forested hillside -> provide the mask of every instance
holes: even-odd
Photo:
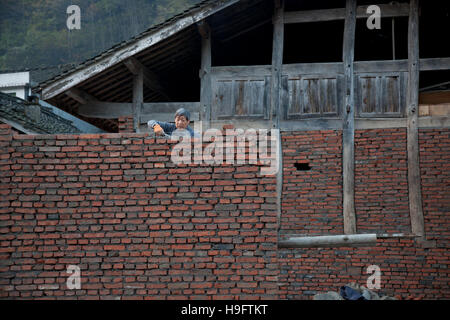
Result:
[[[122,41],[126,40],[156,24],[161,22],[201,1],[199,0],[0,0],[0,70],[14,70],[80,62],[101,52]],[[79,5],[81,13],[81,29],[69,31],[66,25],[66,21],[69,16],[66,12],[68,5]]]

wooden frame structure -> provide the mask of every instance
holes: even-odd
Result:
[[[285,12],[284,0],[273,0],[273,23],[272,56],[271,65],[237,66],[212,66],[212,44],[215,31],[208,22],[209,18],[222,10],[229,9],[242,2],[238,0],[223,1],[207,5],[201,10],[179,18],[172,23],[105,57],[94,63],[46,86],[42,90],[43,99],[51,99],[59,95],[66,95],[79,103],[78,113],[87,117],[113,119],[122,116],[133,116],[134,130],[139,132],[142,125],[152,118],[169,121],[178,107],[190,108],[193,121],[202,120],[204,128],[218,127],[231,121],[240,127],[258,126],[264,128],[277,128],[283,131],[338,129],[343,131],[343,208],[344,230],[346,234],[357,234],[354,200],[354,168],[355,164],[354,135],[355,129],[403,127],[407,129],[409,205],[410,209],[412,232],[419,237],[424,235],[419,166],[418,127],[450,126],[450,119],[419,119],[418,114],[419,71],[450,70],[450,57],[419,59],[419,5],[418,0],[410,0],[409,4],[379,4],[383,17],[409,17],[408,28],[408,59],[381,61],[354,61],[356,20],[368,17],[367,6],[357,6],[357,0],[346,0],[346,8]],[[192,26],[201,40],[200,87],[200,102],[173,102],[159,77],[135,56],[149,46],[160,42]],[[283,64],[284,30],[286,24],[328,21],[344,19],[342,62]],[[132,75],[132,103],[101,101],[75,87],[89,77],[93,77],[114,65],[123,65]],[[144,86],[159,94],[166,102],[144,102]],[[239,34],[252,30],[263,23],[242,29]],[[250,5],[262,0],[241,1]],[[278,184],[282,184],[282,171],[277,178]],[[281,194],[281,185],[277,185],[277,191]],[[223,41],[229,41],[234,36],[230,36]]]

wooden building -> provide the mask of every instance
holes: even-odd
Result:
[[[77,134],[51,134],[29,135],[17,134],[8,122],[0,123],[0,215],[0,260],[5,261],[0,273],[1,283],[0,298],[100,299],[302,299],[355,282],[369,286],[374,266],[382,273],[378,289],[400,299],[449,299],[450,119],[449,115],[450,51],[445,45],[450,23],[449,1],[317,0],[208,0],[38,86],[42,99],[113,133]],[[260,174],[261,164],[189,164],[181,168],[171,160],[173,141],[152,138],[145,123],[150,119],[171,120],[180,105],[190,109],[194,121],[202,120],[203,129],[231,124],[236,128],[279,128],[281,154],[277,176]],[[11,111],[7,104],[3,113],[21,122],[37,115],[20,104]],[[82,277],[82,288],[69,288],[70,273],[63,270],[78,264]],[[375,16],[380,9],[380,30]],[[242,158],[243,151],[232,150]]]
[[[354,129],[391,128],[407,128],[408,172],[409,195],[412,231],[418,235],[424,234],[419,171],[418,128],[450,127],[448,91],[422,93],[427,105],[419,106],[419,89],[449,83],[450,52],[443,44],[439,34],[449,31],[449,4],[412,0],[393,3],[381,0],[302,1],[290,0],[207,0],[180,14],[40,85],[37,89],[42,99],[65,110],[89,119],[101,119],[104,130],[117,131],[117,118],[132,117],[134,132],[147,131],[146,122],[151,118],[170,122],[177,107],[185,107],[191,111],[193,121],[201,120],[205,129],[231,123],[237,128],[279,128],[281,132],[331,129],[342,130],[343,204],[345,234],[356,233],[354,201]],[[378,8],[380,14],[379,29],[376,15]]]

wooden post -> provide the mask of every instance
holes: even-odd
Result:
[[[281,112],[280,104],[281,98],[280,94],[281,90],[281,81],[283,57],[284,33],[284,23],[283,19],[284,15],[284,0],[275,0],[275,9],[273,19],[273,38],[272,61],[271,93],[271,104],[269,117],[273,122],[273,127],[279,128],[279,124]]]
[[[408,163],[408,176],[409,204],[412,233],[419,236],[424,236],[424,224],[422,206],[421,187],[419,157],[418,126],[418,117],[419,73],[419,41],[418,0],[410,0],[410,9],[408,31],[408,72],[407,105],[407,141]]]
[[[143,91],[144,75],[144,71],[142,68],[138,68],[137,72],[133,77],[133,105],[132,109],[133,113],[133,125],[135,132],[139,132],[140,131],[139,126],[140,115],[142,110],[143,100]]]
[[[275,0],[274,14],[273,19],[273,41],[272,56],[271,95],[270,93],[271,100],[269,114],[268,118],[272,120],[272,127],[279,129],[280,127],[280,117],[282,113],[280,104],[281,98],[280,94],[281,90],[281,81],[283,57],[284,35],[284,0]],[[277,198],[277,221],[279,227],[280,225],[281,214],[282,208],[282,190],[283,182],[282,145],[281,147],[282,141],[280,132],[277,133],[279,155],[278,164],[279,166],[277,174],[276,186]]]
[[[356,234],[356,222],[354,200],[354,110],[354,72],[353,68],[355,35],[356,15],[356,0],[346,0],[346,13],[344,33],[343,52],[344,73],[345,85],[345,100],[343,114],[344,114],[343,135],[343,202],[344,234]]]
[[[211,57],[211,31],[209,26],[206,22],[202,21],[198,23],[198,29],[200,34],[202,38],[201,51],[201,66],[199,74],[201,81],[200,96],[200,100],[202,108],[201,112],[202,116],[203,125],[204,129],[209,129],[211,120],[212,96],[211,71],[212,58]]]

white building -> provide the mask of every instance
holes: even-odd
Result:
[[[0,74],[0,92],[7,93],[22,99],[27,100],[27,98],[30,93],[30,87],[31,89],[30,80],[30,74],[27,70],[26,72],[4,73]]]

